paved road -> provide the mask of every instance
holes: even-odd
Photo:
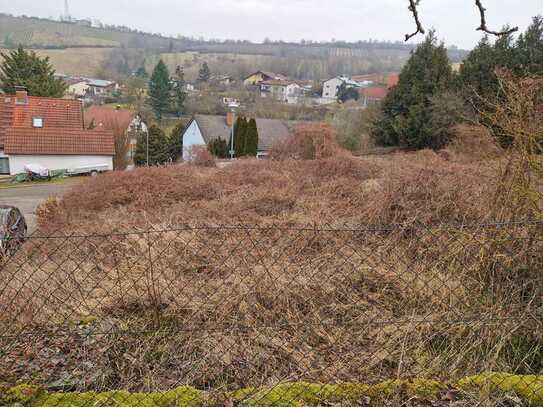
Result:
[[[11,188],[0,188],[0,205],[11,205],[19,208],[24,215],[28,224],[30,234],[36,229],[36,218],[34,212],[39,204],[51,196],[60,196],[74,184],[68,183],[66,184],[36,185],[34,186]]]

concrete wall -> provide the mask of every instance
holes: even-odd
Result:
[[[113,156],[107,156],[73,155],[10,155],[9,158],[10,170],[10,174],[13,175],[24,172],[24,166],[30,164],[37,164],[49,169],[50,170],[57,170],[68,169],[98,165],[107,165],[110,170],[113,170]]]
[[[192,146],[207,146],[203,138],[202,134],[196,121],[192,121],[192,122],[185,132],[181,137],[183,137],[183,160],[187,161],[191,159]]]
[[[323,87],[323,93],[322,97],[325,99],[337,99],[338,95],[338,91],[343,82],[340,78],[334,78],[324,82]]]

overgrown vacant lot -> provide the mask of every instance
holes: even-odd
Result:
[[[431,151],[398,155],[388,158],[375,158],[361,159],[342,155],[316,161],[242,161],[222,169],[184,165],[167,168],[140,169],[132,172],[114,173],[91,180],[75,188],[60,201],[49,202],[39,214],[42,227],[79,231],[83,230],[129,228],[140,225],[219,224],[246,223],[294,225],[321,224],[384,224],[417,221],[427,223],[482,221],[489,216],[488,211],[493,195],[494,173],[490,167],[475,163],[458,163],[446,161]]]
[[[40,210],[41,234],[57,236],[51,239],[32,238],[5,266],[0,276],[0,324],[5,356],[0,363],[0,382],[10,386],[20,382],[85,391],[90,390],[167,391],[182,384],[213,392],[243,390],[244,397],[266,392],[266,387],[286,382],[337,383],[379,383],[391,379],[429,378],[452,385],[467,376],[492,371],[525,375],[542,373],[542,321],[535,317],[542,306],[540,271],[543,263],[542,225],[473,226],[489,220],[496,187],[494,162],[448,161],[428,151],[385,158],[360,159],[342,155],[314,161],[241,161],[222,169],[185,165],[108,174],[81,184],[58,201],[49,201]],[[468,396],[495,406],[495,387],[483,384],[485,390]],[[540,389],[526,384],[522,392],[508,387],[526,400],[537,400]],[[352,405],[384,405],[377,398],[362,396]],[[297,405],[290,399],[274,405]],[[259,225],[255,227],[234,226],[238,223]]]

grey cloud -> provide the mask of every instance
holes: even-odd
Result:
[[[338,39],[352,41],[372,38],[392,41],[401,40],[404,34],[413,30],[413,23],[407,8],[407,0],[240,0],[69,0],[73,16],[98,18],[107,23],[121,24],[148,31],[211,38],[247,39],[259,42],[266,37],[273,39],[294,40],[306,39],[319,40]],[[464,48],[471,48],[481,37],[481,33],[474,31],[480,22],[472,0],[423,0],[421,7],[421,17],[426,27],[436,27],[439,36],[449,44],[455,44]],[[530,23],[531,17],[541,12],[541,0],[487,0],[489,23],[492,27],[499,28],[505,24],[518,25],[523,29]],[[0,11],[15,14],[35,15],[44,17],[61,15],[64,0],[0,0]]]

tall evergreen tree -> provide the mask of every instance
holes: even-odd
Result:
[[[430,127],[432,110],[431,98],[445,91],[452,85],[452,71],[444,44],[438,44],[434,31],[430,31],[423,43],[413,51],[409,60],[402,70],[398,85],[394,87],[384,101],[382,107],[382,114],[374,121],[371,134],[377,143],[385,145],[397,145],[410,148],[442,148],[438,139],[434,138]]]
[[[248,124],[246,118],[241,116],[237,118],[234,128],[234,145],[235,157],[242,157],[246,155],[247,141],[247,128]],[[230,144],[230,148],[232,144],[230,140],[229,146]]]
[[[211,72],[207,62],[204,62],[201,67],[199,71],[199,79],[198,77],[199,82],[207,82],[210,80],[211,76]]]
[[[522,77],[528,75],[543,75],[543,17],[537,15],[527,30],[514,41],[512,34],[503,35],[492,44],[486,35],[465,60],[461,67],[459,81],[467,97],[473,96],[474,92],[487,99],[497,97],[499,92],[499,83],[495,72],[497,68],[506,68],[510,70],[517,76]]]
[[[248,123],[247,128],[246,138],[247,140],[246,144],[246,148],[245,155],[252,157],[256,157],[258,150],[258,141],[259,143],[258,130],[256,121],[253,117]]]
[[[7,94],[15,94],[15,86],[23,86],[27,88],[30,95],[35,96],[59,98],[63,97],[67,87],[63,80],[55,77],[55,71],[49,61],[49,57],[43,58],[38,57],[34,51],[27,52],[21,46],[17,49],[6,53],[0,53],[0,59],[4,59],[0,66],[0,85],[2,90]]]
[[[171,144],[163,131],[157,125],[153,125],[148,129],[149,155],[149,165],[152,166],[165,164],[170,161],[171,155]],[[134,160],[137,166],[143,166],[147,164],[147,135],[142,133],[139,138],[137,144]]]
[[[217,138],[217,139],[211,141],[208,145],[208,149],[211,154],[218,158],[225,159],[223,158],[228,158],[229,146],[226,140],[225,140],[221,138]]]
[[[182,66],[177,66],[176,71],[176,75],[174,89],[174,110],[177,116],[181,117],[185,110],[185,106],[186,94],[184,90],[185,83],[184,76],[184,72]]]
[[[518,76],[535,75],[543,75],[543,16],[540,15],[533,18],[532,24],[527,28],[526,32],[520,35],[516,43],[515,62],[514,71]]]
[[[488,35],[485,35],[470,53],[461,66],[459,78],[461,87],[469,94],[474,91],[481,95],[495,91],[497,86],[497,81],[494,72],[497,62],[493,46],[490,42]]]
[[[168,139],[169,151],[169,155],[172,161],[175,162],[179,161],[183,156],[183,146],[182,133],[185,128],[185,124],[181,120],[172,130]]]
[[[495,71],[497,67],[509,67],[515,64],[515,53],[512,34],[508,34],[499,38],[494,44],[490,43],[489,37],[485,36],[468,56],[460,68],[459,82],[468,97],[475,92],[480,96],[489,97],[495,96],[498,91],[499,85]]]
[[[153,72],[149,84],[149,88],[150,104],[157,119],[161,120],[164,114],[170,109],[171,103],[171,96],[172,88],[168,70],[164,62],[160,59]]]

